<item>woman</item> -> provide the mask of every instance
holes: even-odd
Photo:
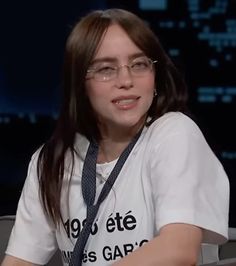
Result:
[[[59,246],[65,265],[75,265],[80,256],[83,265],[114,265],[118,266],[133,265],[196,265],[201,243],[223,243],[227,240],[229,186],[227,177],[220,163],[209,147],[197,125],[186,114],[187,95],[185,83],[153,33],[141,19],[129,12],[117,9],[95,11],[87,15],[75,26],[68,39],[65,52],[64,77],[64,102],[56,129],[50,140],[33,156],[29,166],[28,174],[17,211],[16,221],[2,266],[19,265],[44,265]],[[88,233],[78,256],[76,251],[72,254],[76,241],[79,237],[85,239],[86,229]],[[112,188],[100,201],[100,193],[103,187]],[[101,205],[95,208],[97,202]]]

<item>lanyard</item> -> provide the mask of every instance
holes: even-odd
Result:
[[[96,166],[98,151],[98,146],[95,142],[91,142],[88,148],[84,163],[82,174],[82,194],[87,207],[86,223],[79,235],[77,240],[71,257],[69,266],[82,266],[83,254],[84,248],[86,244],[91,231],[92,226],[98,211],[100,205],[107,196],[111,189],[125,162],[141,134],[142,130],[141,129],[138,133],[129,144],[122,153],[104,185],[96,203],[94,204],[96,193]]]

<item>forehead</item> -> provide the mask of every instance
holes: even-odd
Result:
[[[108,27],[108,28],[103,37],[94,58],[95,60],[100,58],[107,57],[123,59],[130,57],[134,54],[142,53],[141,49],[133,42],[129,36],[119,25],[113,24]]]

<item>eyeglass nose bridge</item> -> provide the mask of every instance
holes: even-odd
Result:
[[[131,66],[128,64],[124,64],[117,66],[117,70],[122,69],[120,68],[127,67],[129,69],[131,69]]]
[[[115,71],[116,78],[119,76],[120,72],[121,69],[125,67],[126,67],[130,76],[132,76],[132,67],[128,64],[123,64],[116,67],[116,73]]]

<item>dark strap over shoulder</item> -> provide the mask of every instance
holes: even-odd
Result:
[[[103,187],[96,204],[94,204],[96,193],[96,165],[98,150],[98,145],[95,143],[90,143],[85,159],[84,165],[82,173],[82,192],[84,200],[87,206],[87,210],[86,221],[85,225],[80,233],[76,243],[71,257],[69,266],[82,266],[83,254],[84,248],[86,244],[91,231],[92,226],[98,211],[100,205],[107,196],[111,189],[124,164],[142,132],[141,129],[138,134],[133,139],[122,153],[108,178]]]

